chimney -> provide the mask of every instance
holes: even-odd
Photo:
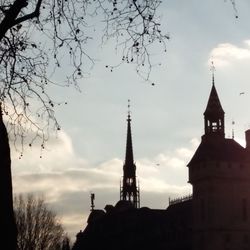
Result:
[[[250,129],[246,130],[245,133],[246,145],[246,149],[250,150]]]

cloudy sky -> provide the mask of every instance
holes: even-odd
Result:
[[[236,1],[239,18],[235,19],[235,12],[229,0],[202,0],[164,0],[160,9],[163,29],[170,34],[171,38],[167,45],[167,54],[155,52],[154,56],[162,65],[154,69],[150,78],[155,82],[154,86],[144,82],[136,74],[132,65],[124,65],[111,72],[104,66],[115,61],[117,57],[112,49],[112,43],[101,46],[92,42],[89,49],[97,60],[89,77],[80,82],[81,92],[71,89],[61,89],[54,91],[55,97],[67,101],[69,104],[57,110],[58,119],[63,129],[57,136],[52,136],[40,159],[40,147],[25,148],[24,156],[20,161],[18,152],[12,150],[13,185],[15,193],[34,193],[43,194],[49,204],[59,215],[63,224],[73,240],[76,233],[85,227],[90,208],[90,192],[94,192],[96,196],[95,204],[97,209],[103,209],[106,204],[116,204],[119,198],[119,185],[125,153],[126,133],[127,99],[131,99],[132,127],[134,154],[141,191],[141,206],[165,209],[168,205],[168,199],[190,194],[193,188],[187,183],[187,165],[199,143],[203,130],[203,115],[211,87],[211,57],[215,66],[215,84],[226,115],[226,137],[232,137],[232,121],[235,120],[234,131],[236,140],[244,146],[244,131],[250,127],[249,109],[250,105],[250,67],[250,2],[246,0]]]

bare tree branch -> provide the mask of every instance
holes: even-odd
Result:
[[[88,49],[88,45],[93,39],[92,20],[98,21],[103,30],[100,39],[104,43],[115,38],[116,44],[114,51],[120,50],[121,56],[118,64],[108,66],[111,70],[124,63],[134,64],[139,75],[148,81],[153,65],[151,59],[152,47],[160,45],[158,49],[166,51],[166,43],[169,38],[160,28],[160,19],[157,14],[160,4],[160,0],[69,0],[65,1],[57,0],[2,0],[0,7],[0,96],[4,111],[8,118],[8,131],[22,157],[23,145],[31,145],[38,140],[43,149],[51,131],[60,130],[60,126],[56,118],[55,111],[58,106],[67,104],[67,100],[55,100],[49,93],[49,89],[53,86],[63,87],[68,86],[73,86],[79,89],[78,82],[88,74],[95,62]],[[64,66],[68,67],[66,76]],[[60,74],[60,79],[54,80]]]
[[[0,40],[1,40],[8,30],[13,26],[16,19],[22,9],[28,5],[27,0],[16,0],[5,13],[5,17],[2,21],[0,25]]]
[[[17,250],[25,250],[29,249],[38,250],[42,249],[45,250],[60,250],[64,245],[65,240],[67,240],[67,237],[63,228],[55,212],[48,208],[43,197],[36,197],[32,194],[30,194],[26,196],[21,195],[15,196],[14,201],[14,210],[16,221],[18,234],[17,241]]]
[[[36,17],[38,18],[40,14],[40,11],[42,0],[38,0],[35,10],[31,13],[16,19],[14,22],[13,26],[21,23],[28,20],[32,19]]]

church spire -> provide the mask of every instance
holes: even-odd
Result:
[[[224,137],[224,114],[225,114],[220,102],[215,85],[214,80],[214,74],[213,72],[212,79],[212,86],[206,109],[204,113],[204,117],[205,135],[219,135],[223,137]]]
[[[131,119],[130,104],[130,100],[128,100],[129,104],[128,105],[128,110],[127,127],[127,137],[126,146],[125,161],[125,165],[130,165],[134,163],[133,154],[132,140],[131,125]]]
[[[130,201],[133,205],[135,208],[139,208],[140,204],[139,190],[137,186],[136,179],[136,166],[134,162],[133,151],[132,141],[131,124],[130,99],[129,101],[128,99],[128,107],[127,130],[127,139],[126,144],[125,161],[123,167],[123,178],[122,185],[120,191],[120,200]]]

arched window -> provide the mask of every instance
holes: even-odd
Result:
[[[129,186],[131,186],[133,182],[133,179],[131,178],[127,178],[127,180],[126,181]]]

